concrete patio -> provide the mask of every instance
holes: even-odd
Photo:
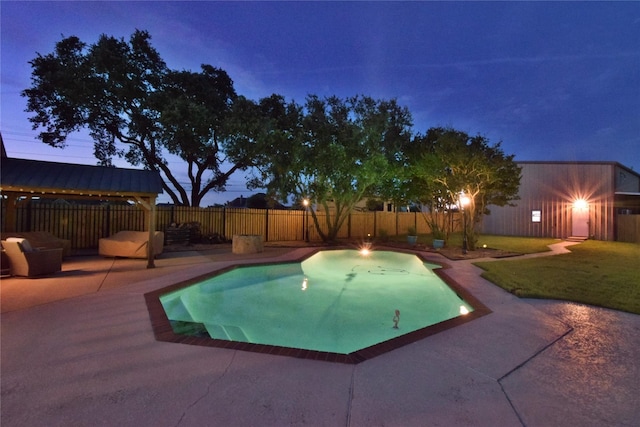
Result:
[[[268,247],[258,255],[233,255],[229,244],[207,250],[166,253],[156,260],[156,269],[146,269],[146,261],[79,256],[65,260],[62,272],[44,279],[4,278],[0,282],[1,313],[1,426],[299,426],[635,426],[640,418],[640,316],[571,303],[541,300],[521,300],[478,277],[481,271],[468,260],[449,261],[434,253],[426,255],[434,261],[451,264],[446,273],[492,309],[493,313],[356,365],[349,365],[155,341],[143,294],[232,264],[296,259],[313,248]],[[562,251],[565,244],[558,244],[555,251]]]

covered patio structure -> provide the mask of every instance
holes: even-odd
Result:
[[[147,268],[154,267],[153,247],[153,236],[156,226],[156,198],[162,191],[162,180],[160,174],[156,171],[97,166],[12,158],[7,157],[3,146],[0,162],[0,192],[6,203],[2,232],[16,231],[16,206],[35,197],[50,197],[66,199],[89,199],[129,201],[135,202],[145,210],[149,236],[149,247],[147,261]]]

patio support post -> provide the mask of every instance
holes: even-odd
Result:
[[[154,257],[154,247],[153,245],[156,228],[156,197],[149,197],[149,208],[147,209],[147,213],[149,216],[148,225],[149,223],[148,250],[148,257],[147,268],[155,268]]]
[[[147,268],[155,268],[154,259],[154,249],[153,245],[155,228],[156,228],[156,197],[150,197],[146,199],[142,197],[135,196],[135,200],[145,209],[147,218],[146,223],[148,226],[147,264]]]

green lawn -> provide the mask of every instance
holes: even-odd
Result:
[[[518,237],[506,236],[484,235],[480,235],[476,247],[481,249],[485,244],[488,248],[499,249],[505,251],[525,254],[549,251],[548,245],[557,243],[561,240],[549,238],[536,238]],[[452,234],[449,244],[451,246],[462,247],[462,234]]]
[[[504,289],[521,297],[557,299],[572,301],[640,314],[640,245],[632,243],[589,241],[570,247],[571,253],[542,258],[475,263],[484,270],[482,276]],[[489,247],[524,252],[518,249],[517,243],[511,242],[516,246],[502,247],[497,243],[487,243]],[[494,236],[486,236],[489,242]]]

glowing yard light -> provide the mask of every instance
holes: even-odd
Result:
[[[459,204],[463,219],[463,245],[462,250],[463,254],[467,253],[468,246],[467,239],[467,222],[465,208],[470,203],[471,199],[462,191],[459,196]]]
[[[460,314],[463,315],[469,314],[469,311],[465,306],[461,305],[460,308]]]
[[[583,210],[587,208],[588,207],[588,203],[586,200],[582,199],[578,199],[573,202],[573,207],[577,209]]]
[[[305,198],[305,199],[301,200],[304,207],[305,213],[304,211],[303,224],[303,235],[305,242],[309,242],[309,223],[308,214],[309,210],[308,208],[310,204],[309,200]]]

